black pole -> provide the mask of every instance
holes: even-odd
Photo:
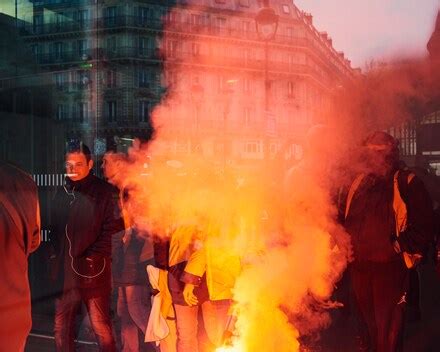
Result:
[[[269,96],[270,92],[269,71],[269,40],[265,40],[265,93],[264,112],[265,132],[263,150],[263,156],[266,161],[269,159],[269,138],[267,134],[269,126],[269,117],[268,113],[269,109]]]
[[[266,113],[269,109],[269,93],[270,87],[268,74],[269,66],[269,42],[267,39],[265,42],[265,106],[264,104]]]
[[[18,62],[17,64],[18,58],[18,40],[15,40],[15,75],[18,76]],[[18,37],[18,0],[15,0],[15,28],[16,34]]]
[[[99,0],[95,0],[95,34],[96,38],[95,45],[96,46],[95,51],[95,60],[92,60],[92,62],[95,61],[95,66],[92,72],[95,71],[95,85],[96,105],[95,109],[96,109],[94,125],[95,130],[94,143],[94,150],[98,142],[98,136],[99,120],[98,122],[100,112],[99,105],[99,62],[100,58],[99,41]],[[94,154],[95,158],[94,163],[95,173],[98,174],[101,168],[98,165],[98,156],[95,149]]]

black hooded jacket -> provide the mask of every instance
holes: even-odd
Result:
[[[117,234],[123,236],[124,224],[119,206],[117,189],[90,173],[85,179],[74,182],[67,178],[65,187],[59,189],[56,194],[52,206],[52,220],[51,239],[53,243],[55,256],[51,275],[57,284],[57,289],[82,288],[111,289],[111,266],[112,238]]]

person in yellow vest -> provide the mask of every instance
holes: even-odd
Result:
[[[407,171],[399,170],[399,157],[398,142],[390,135],[384,132],[374,132],[365,140],[362,157],[363,172],[358,174],[348,189],[343,206],[344,212],[344,225],[351,238],[354,256],[350,271],[352,291],[362,319],[368,330],[367,343],[370,349],[377,352],[387,352],[400,351],[402,343],[403,314],[406,308],[409,276],[410,270],[423,258],[433,238],[433,221],[431,200],[422,182],[413,174]]]
[[[221,345],[223,337],[227,327],[232,300],[232,290],[235,284],[235,280],[240,273],[241,265],[239,257],[231,253],[214,236],[207,238],[199,233],[194,226],[180,226],[171,234],[169,242],[162,242],[156,243],[155,251],[157,267],[168,269],[168,283],[176,315],[177,337],[177,352],[199,352],[198,325],[199,310],[201,310],[205,330],[211,344],[217,347]]]

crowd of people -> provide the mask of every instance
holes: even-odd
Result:
[[[119,189],[93,175],[93,162],[89,148],[81,143],[69,148],[65,155],[66,183],[57,192],[52,202],[51,245],[48,268],[51,283],[58,294],[55,301],[54,336],[57,351],[74,351],[77,328],[76,319],[84,304],[100,350],[183,352],[211,351],[225,343],[233,328],[233,289],[240,272],[240,259],[223,248],[209,247],[209,239],[198,231],[182,226],[170,232],[168,238],[157,238],[137,227],[128,202],[128,189]],[[427,260],[435,244],[435,220],[432,202],[421,180],[412,172],[401,167],[397,141],[387,133],[375,132],[364,141],[362,159],[367,167],[354,175],[348,186],[338,191],[339,220],[351,238],[354,258],[347,270],[351,296],[347,299],[355,303],[361,334],[358,350],[382,352],[401,351],[405,309],[415,285],[410,285],[418,263]],[[1,255],[0,274],[3,278],[0,287],[0,329],[1,351],[22,351],[31,326],[29,285],[27,275],[27,256],[38,247],[40,228],[37,189],[30,176],[4,162],[0,167],[0,251]],[[116,312],[120,322],[117,337],[112,319],[112,292],[117,295]],[[104,162],[104,176],[109,177],[116,171]]]

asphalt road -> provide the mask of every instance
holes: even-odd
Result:
[[[420,281],[420,298],[421,316],[418,320],[406,323],[404,343],[404,352],[440,352],[440,279],[432,265],[420,265],[418,269]],[[304,351],[317,352],[351,352],[356,351],[355,328],[356,324],[352,317],[341,319],[341,312],[334,312],[335,324],[322,333],[322,341],[316,341],[304,348]],[[33,330],[27,342],[26,352],[50,352],[55,351],[53,337],[53,317],[50,313],[46,314],[36,307],[33,317]],[[84,327],[80,329],[79,339],[88,343],[77,343],[77,351],[94,352],[99,350],[94,343],[94,336]],[[44,302],[41,306],[47,310],[51,303]],[[118,327],[116,321],[115,325],[116,331]],[[87,325],[87,321],[81,325]]]

